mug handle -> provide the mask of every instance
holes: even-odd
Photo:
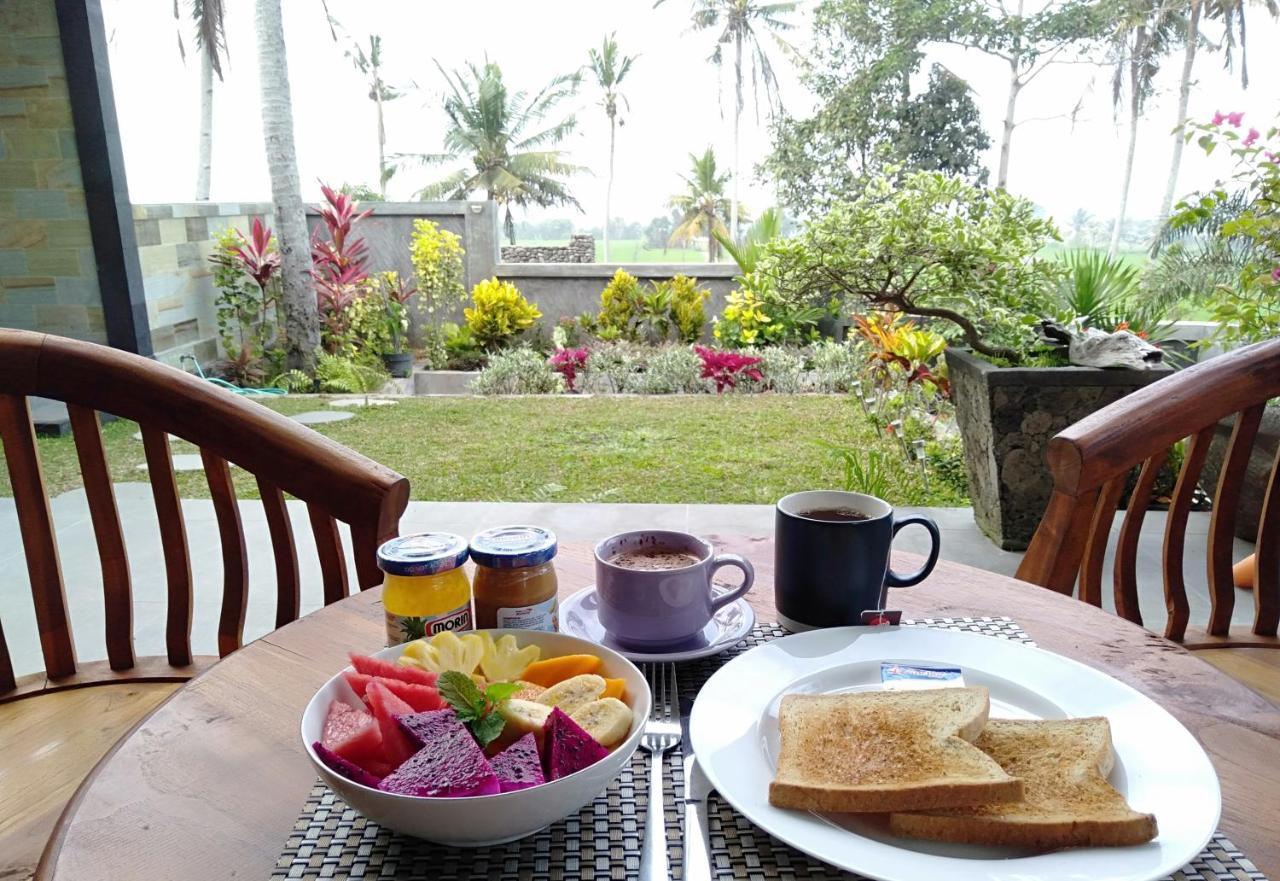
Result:
[[[899,530],[908,525],[917,524],[924,526],[931,535],[931,547],[926,561],[920,569],[912,573],[900,575],[889,569],[886,573],[886,587],[907,587],[915,585],[924,580],[933,570],[939,557],[940,547],[940,533],[937,524],[931,519],[922,515],[908,515],[900,518],[895,518],[891,534],[896,537]]]
[[[754,579],[754,569],[751,563],[740,555],[732,554],[723,554],[715,557],[711,562],[708,574],[708,586],[710,587],[718,570],[726,566],[731,566],[740,569],[744,576],[743,583],[729,593],[720,596],[713,599],[712,604],[713,613],[729,603],[737,600],[747,593],[753,585]]]

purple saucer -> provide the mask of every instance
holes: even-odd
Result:
[[[559,611],[559,624],[561,632],[598,643],[615,651],[634,662],[674,662],[692,660],[717,654],[735,645],[751,631],[755,622],[754,611],[745,599],[740,599],[721,608],[701,632],[684,641],[660,648],[647,647],[639,648],[618,641],[605,630],[598,617],[598,597],[593,584],[563,601]]]

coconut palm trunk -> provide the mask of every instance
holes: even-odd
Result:
[[[1146,51],[1147,28],[1139,25],[1135,30],[1133,53],[1129,63],[1130,97],[1128,135],[1128,142],[1120,192],[1120,202],[1112,230],[1107,256],[1114,256],[1118,250],[1126,215],[1128,198],[1135,158],[1139,116],[1142,105],[1141,61]]]
[[[388,180],[386,154],[386,134],[384,120],[384,108],[380,80],[375,89],[375,100],[377,119],[377,129],[379,156],[379,193],[384,202],[386,198],[386,185]]]
[[[1018,96],[1023,84],[1019,75],[1016,59],[1010,59],[1010,76],[1005,115],[1003,123],[998,170],[996,184],[997,188],[1005,188],[1007,184],[1011,149],[1011,142],[1016,124],[1016,107]]]
[[[281,272],[287,363],[290,368],[311,371],[320,339],[315,293],[311,281],[309,240],[297,166],[290,90],[280,0],[256,0],[255,9],[264,143],[275,211],[275,233],[282,260]]]
[[[212,50],[210,46],[206,45],[201,48],[200,115],[198,139],[197,176],[195,191],[195,201],[206,201],[210,198],[211,180],[214,83],[213,80],[214,72]]]
[[[1168,179],[1159,214],[1159,220],[1162,224],[1170,215],[1176,194],[1184,143],[1184,128],[1187,121],[1189,100],[1192,82],[1192,75],[1197,53],[1200,21],[1203,8],[1202,0],[1191,0],[1184,40],[1184,53],[1180,80],[1176,127],[1173,133],[1173,148]]]
[[[743,39],[741,31],[735,31],[735,98],[732,139],[732,182],[730,216],[730,237],[736,244],[738,240],[739,220],[739,199],[740,119],[744,104],[743,97],[742,59]],[[709,251],[713,250],[709,244]]]
[[[609,113],[610,129],[608,178],[606,185],[605,208],[605,214],[603,230],[603,258],[606,263],[610,261],[610,228],[612,187],[614,182],[614,169],[616,124],[615,113]]]

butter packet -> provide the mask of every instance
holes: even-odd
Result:
[[[881,677],[883,689],[893,691],[919,690],[935,688],[961,687],[965,685],[962,670],[958,667],[913,665],[888,662],[881,662]]]

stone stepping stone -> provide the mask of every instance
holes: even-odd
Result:
[[[356,408],[370,406],[393,406],[399,403],[397,400],[388,398],[371,398],[367,400],[360,398],[353,398],[340,400],[330,401],[327,406],[342,408]]]
[[[342,421],[352,418],[355,414],[351,412],[342,410],[329,410],[327,411],[308,411],[294,415],[290,418],[304,425],[316,425]]]
[[[203,464],[201,456],[197,454],[178,454],[172,456],[172,464],[174,472],[190,472],[203,471]],[[146,472],[149,467],[145,464],[136,465],[138,471]]]
[[[131,434],[132,439],[138,442],[142,442],[143,439],[141,430]],[[181,442],[181,439],[171,435],[167,435],[168,439],[171,444]]]

